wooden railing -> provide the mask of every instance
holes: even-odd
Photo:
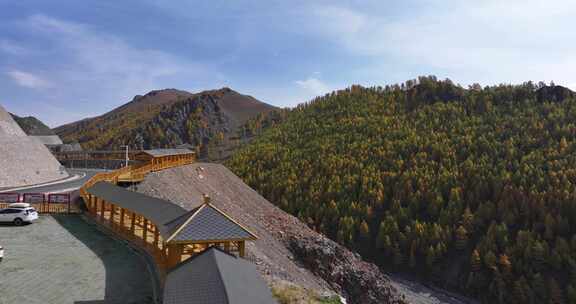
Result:
[[[48,213],[53,214],[70,214],[79,213],[80,211],[77,205],[73,203],[69,194],[63,193],[46,195],[43,193],[25,193],[21,195],[17,193],[9,193],[14,195],[9,200],[5,197],[0,197],[0,209],[9,208],[11,204],[19,202],[20,203],[24,202],[29,204],[40,214]]]
[[[70,203],[72,202],[64,203],[55,203],[44,202],[40,203],[30,203],[30,206],[34,208],[38,213],[42,214],[46,213],[55,214],[68,214],[79,213],[80,211],[75,204]],[[8,208],[11,203],[0,202],[0,209]]]
[[[186,156],[188,157],[177,159],[170,159],[164,160],[160,163],[155,163],[153,161],[142,164],[130,165],[114,171],[96,174],[83,185],[80,190],[80,194],[85,201],[87,200],[87,194],[86,190],[98,182],[103,181],[117,184],[119,182],[139,182],[144,180],[144,179],[149,173],[163,170],[190,164],[194,162],[194,158],[191,156]]]

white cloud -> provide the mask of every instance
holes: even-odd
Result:
[[[336,8],[333,4],[324,7],[302,8],[298,13],[308,16],[300,29],[301,33],[334,42],[357,57],[371,58],[374,77],[382,74],[380,63],[403,65],[405,69],[414,69],[453,78],[457,81],[469,82],[479,81],[488,84],[502,82],[520,82],[530,80],[556,80],[565,84],[576,82],[576,75],[570,71],[576,70],[576,31],[572,30],[573,15],[576,10],[576,1],[568,0],[486,0],[482,1],[430,0],[410,12],[402,11],[403,15],[385,15],[386,10],[366,9],[362,6]]]
[[[319,22],[315,24],[315,29],[326,34],[333,35],[336,37],[342,35],[352,35],[357,33],[367,25],[367,16],[363,14],[348,8],[335,6],[314,6],[308,10],[311,12],[313,20],[318,20]]]
[[[73,66],[71,70],[63,71],[60,76],[69,82],[75,82],[79,73],[95,85],[107,85],[123,91],[137,92],[141,93],[145,90],[154,88],[160,78],[175,75],[186,70],[190,72],[204,69],[199,65],[183,62],[167,53],[155,50],[134,48],[116,36],[96,32],[86,26],[41,15],[35,15],[27,19],[28,27],[50,39],[64,52],[69,56]]]
[[[34,89],[39,89],[51,87],[52,85],[50,82],[38,76],[31,73],[18,70],[11,70],[6,73],[14,82],[23,87]]]
[[[303,89],[304,89],[309,92],[314,94],[319,95],[325,94],[331,91],[330,86],[329,86],[320,80],[316,78],[312,77],[310,77],[304,80],[299,80],[295,81],[296,84]]]
[[[42,63],[42,71],[50,70],[50,82],[41,78],[36,66],[14,69],[8,74],[19,84],[29,88],[52,87],[42,98],[44,102],[49,102],[65,108],[72,101],[91,115],[98,115],[130,100],[134,95],[146,93],[151,90],[172,87],[193,90],[201,88],[211,87],[222,82],[224,78],[221,72],[212,66],[191,61],[185,58],[177,57],[168,52],[132,45],[121,37],[99,31],[88,25],[71,22],[44,15],[33,15],[20,22],[20,29],[30,36],[43,40],[46,47],[43,51],[34,53],[34,61]],[[69,116],[60,119],[73,120]]]

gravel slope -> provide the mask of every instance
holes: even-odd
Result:
[[[247,243],[247,256],[256,263],[260,271],[268,281],[285,280],[306,287],[322,291],[331,291],[330,285],[306,269],[294,263],[294,256],[281,242],[277,241],[274,233],[280,233],[277,229],[273,229],[269,219],[270,212],[278,213],[283,212],[269,203],[246,185],[222,165],[200,163],[149,174],[144,182],[138,185],[136,190],[151,196],[165,199],[178,204],[187,209],[191,209],[202,202],[202,193],[210,195],[213,204],[247,227],[259,237],[257,241]],[[292,218],[293,224],[299,224],[298,219]]]
[[[0,189],[4,188],[21,186],[39,184],[61,179],[68,177],[66,171],[62,169],[60,164],[48,149],[42,144],[36,140],[26,135],[14,120],[10,114],[9,115],[0,104]]]

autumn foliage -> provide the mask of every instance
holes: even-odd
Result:
[[[269,128],[254,142],[235,154],[227,164],[251,186],[274,203],[340,243],[356,250],[389,270],[410,272],[437,280],[439,284],[457,288],[488,303],[576,303],[576,100],[573,93],[561,87],[530,83],[484,87],[475,85],[465,89],[448,81],[439,81],[434,77],[422,77],[400,85],[367,88],[356,86],[318,98],[287,113],[281,123]]]

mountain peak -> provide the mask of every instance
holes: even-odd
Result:
[[[198,144],[205,143],[218,134],[227,137],[237,137],[238,128],[249,119],[262,113],[277,109],[252,97],[237,92],[227,87],[223,88],[203,91],[198,93],[194,93],[170,88],[151,91],[143,95],[137,95],[129,102],[101,116],[62,126],[55,129],[56,133],[66,142],[73,142],[77,141],[86,148],[93,149],[108,149],[128,144],[138,147],[163,147],[174,146],[184,143]]]

